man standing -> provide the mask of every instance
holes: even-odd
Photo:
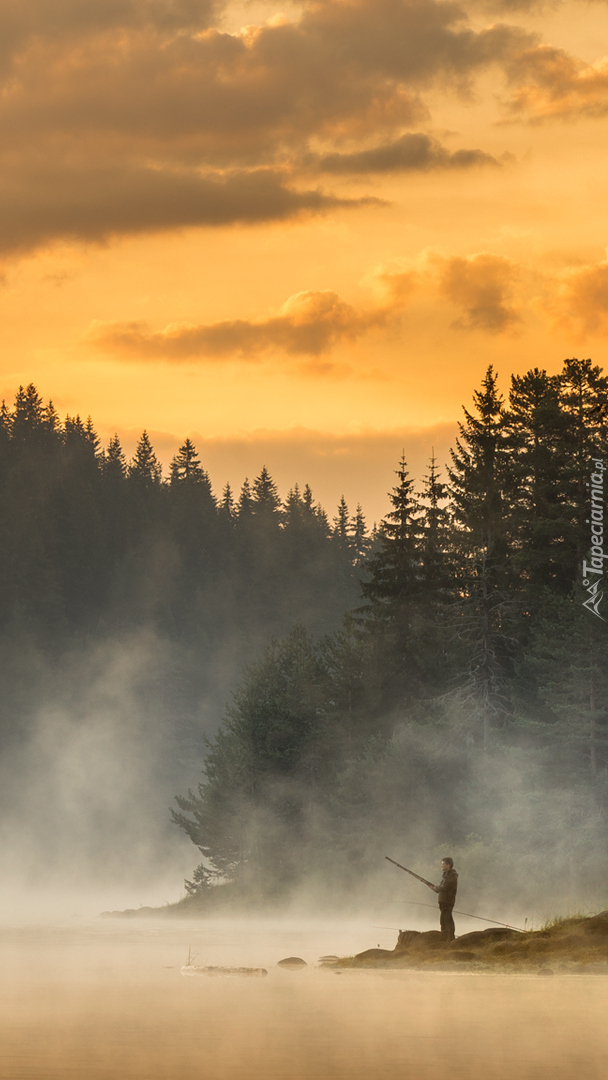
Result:
[[[455,937],[455,927],[452,912],[455,903],[458,881],[458,875],[454,868],[452,857],[444,857],[441,862],[442,878],[439,886],[431,886],[438,895],[438,900],[440,911],[440,928],[446,941],[453,941]]]

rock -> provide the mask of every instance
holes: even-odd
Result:
[[[411,931],[400,931],[395,951],[400,953],[412,950],[416,951],[440,948],[448,945],[440,931],[429,931],[425,932]]]
[[[608,911],[604,911],[597,915],[586,919],[582,925],[584,933],[595,937],[600,936],[608,937]]]
[[[410,947],[414,942],[416,938],[420,936],[420,932],[413,930],[407,930],[403,931],[399,931],[396,950],[404,950]]]
[[[372,948],[355,955],[355,960],[377,960],[382,959],[391,960],[395,958],[395,951],[375,948]]]
[[[460,936],[456,940],[453,944],[473,946],[474,945],[485,945],[493,942],[497,942],[511,941],[522,937],[521,933],[515,930],[508,928],[490,928],[485,930],[470,932]]]
[[[292,957],[285,958],[279,961],[277,966],[288,969],[300,969],[307,966],[307,963],[301,958],[292,956]]]

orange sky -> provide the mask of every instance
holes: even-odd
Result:
[[[330,513],[343,491],[352,507],[360,498],[371,521],[384,513],[386,489],[402,446],[418,474],[433,444],[444,459],[456,419],[489,362],[496,364],[506,390],[510,373],[540,364],[555,372],[565,356],[589,356],[604,366],[608,328],[608,145],[608,3],[543,4],[514,0],[460,5],[442,0],[321,0],[309,3],[215,3],[211,0],[4,0],[0,17],[1,143],[0,238],[5,282],[0,292],[1,392],[10,400],[19,384],[31,381],[64,412],[91,414],[104,438],[117,429],[129,450],[144,426],[166,462],[185,435],[193,436],[217,489],[267,465],[284,491],[294,482],[309,482]]]

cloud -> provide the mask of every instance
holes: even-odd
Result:
[[[283,219],[303,211],[346,205],[344,200],[314,191],[299,192],[300,162],[318,159],[319,169],[336,176],[355,171],[386,171],[422,168],[463,168],[493,161],[483,150],[448,151],[425,135],[403,134],[404,128],[429,117],[423,94],[428,88],[449,84],[455,92],[468,92],[472,78],[493,64],[506,65],[538,39],[519,28],[499,25],[474,30],[460,7],[445,0],[321,0],[304,4],[299,20],[277,19],[230,34],[210,25],[221,6],[207,0],[5,0],[0,48],[0,146],[0,233],[3,250],[24,251],[56,239],[91,239],[160,228]],[[370,138],[385,141],[368,150]]]
[[[197,361],[217,362],[235,359],[254,363],[271,352],[285,356],[313,358],[314,363],[306,369],[315,374],[337,373],[335,365],[319,364],[315,358],[323,357],[343,341],[355,341],[374,328],[387,328],[398,324],[416,293],[435,306],[439,297],[461,308],[462,316],[452,324],[452,328],[496,334],[511,330],[522,320],[516,307],[523,306],[523,297],[513,300],[514,287],[521,277],[521,269],[503,256],[482,252],[466,257],[441,255],[433,251],[424,251],[410,268],[378,267],[368,276],[367,283],[374,299],[358,307],[348,304],[332,291],[302,291],[290,297],[276,314],[259,318],[227,320],[208,324],[182,322],[171,323],[159,331],[142,322],[94,323],[86,336],[94,345],[117,356],[142,361],[153,359],[174,363]]]
[[[562,50],[546,45],[540,45],[526,50],[510,61],[507,67],[510,82],[515,88],[508,106],[512,114],[523,115],[533,121],[580,116],[603,117],[608,111],[608,58],[603,58],[594,64],[586,64]]]
[[[508,258],[483,252],[467,257],[452,257],[444,260],[439,267],[439,290],[441,295],[462,309],[463,315],[453,326],[467,330],[480,330],[491,333],[500,333],[510,329],[520,321],[520,315],[510,303],[513,292],[513,285],[519,275],[517,267]]]
[[[7,83],[0,104],[0,124],[5,138],[18,147],[35,133],[56,143],[75,134],[111,145],[138,146],[143,152],[185,157],[202,164],[224,165],[263,164],[299,146],[311,136],[331,138],[403,130],[403,125],[428,114],[419,91],[440,81],[463,87],[478,71],[513,58],[537,39],[517,27],[495,26],[474,32],[459,6],[439,0],[328,0],[308,6],[297,23],[275,22],[232,35],[212,28],[200,33],[166,33],[147,27],[117,33],[91,34],[75,42],[57,42],[42,35],[19,58],[18,77]]]
[[[603,336],[608,335],[608,261],[569,270],[563,275],[555,293],[542,305],[544,309],[552,318],[556,327],[570,332],[574,331]]]
[[[354,340],[372,327],[380,325],[387,320],[387,312],[381,309],[372,309],[358,312],[331,291],[297,293],[288,299],[276,316],[256,321],[240,319],[205,325],[172,324],[161,331],[152,331],[144,323],[96,324],[88,335],[100,347],[141,360],[153,358],[177,362],[198,359],[216,360],[234,357],[251,361],[270,351],[278,350],[288,355],[318,357],[343,340]]]
[[[333,153],[315,157],[313,161],[319,171],[332,174],[387,173],[409,171],[429,171],[435,169],[464,169],[482,165],[500,166],[500,161],[478,149],[462,149],[451,152],[436,140],[422,133],[408,133],[393,141],[372,148],[350,153]]]
[[[205,175],[195,170],[155,169],[135,166],[71,164],[52,168],[37,160],[25,171],[6,169],[0,172],[0,251],[6,254],[31,250],[59,239],[100,242],[113,236],[194,226],[213,227],[238,223],[252,224],[291,219],[303,214],[322,213],[336,208],[381,202],[370,198],[354,200],[343,199],[315,190],[298,190],[285,184],[285,177],[273,169]]]
[[[16,59],[32,39],[56,41],[76,38],[110,30],[118,30],[153,27],[167,31],[203,28],[209,26],[224,5],[214,0],[2,0],[2,35],[0,39],[0,64]]]

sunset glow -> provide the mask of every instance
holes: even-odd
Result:
[[[19,384],[32,382],[63,413],[91,414],[104,441],[117,430],[128,449],[145,426],[165,462],[187,434],[195,440],[217,488],[267,464],[283,488],[309,480],[329,509],[343,491],[373,518],[383,513],[383,495],[401,447],[419,470],[433,446],[444,459],[457,418],[489,362],[496,365],[504,392],[510,375],[536,365],[557,372],[566,356],[588,356],[604,367],[608,327],[608,152],[603,135],[608,111],[608,8],[602,2],[542,5],[530,0],[460,5],[439,0],[322,0],[300,3],[216,3],[206,0],[7,0],[0,48],[2,149],[0,192],[2,395],[11,401]]]

